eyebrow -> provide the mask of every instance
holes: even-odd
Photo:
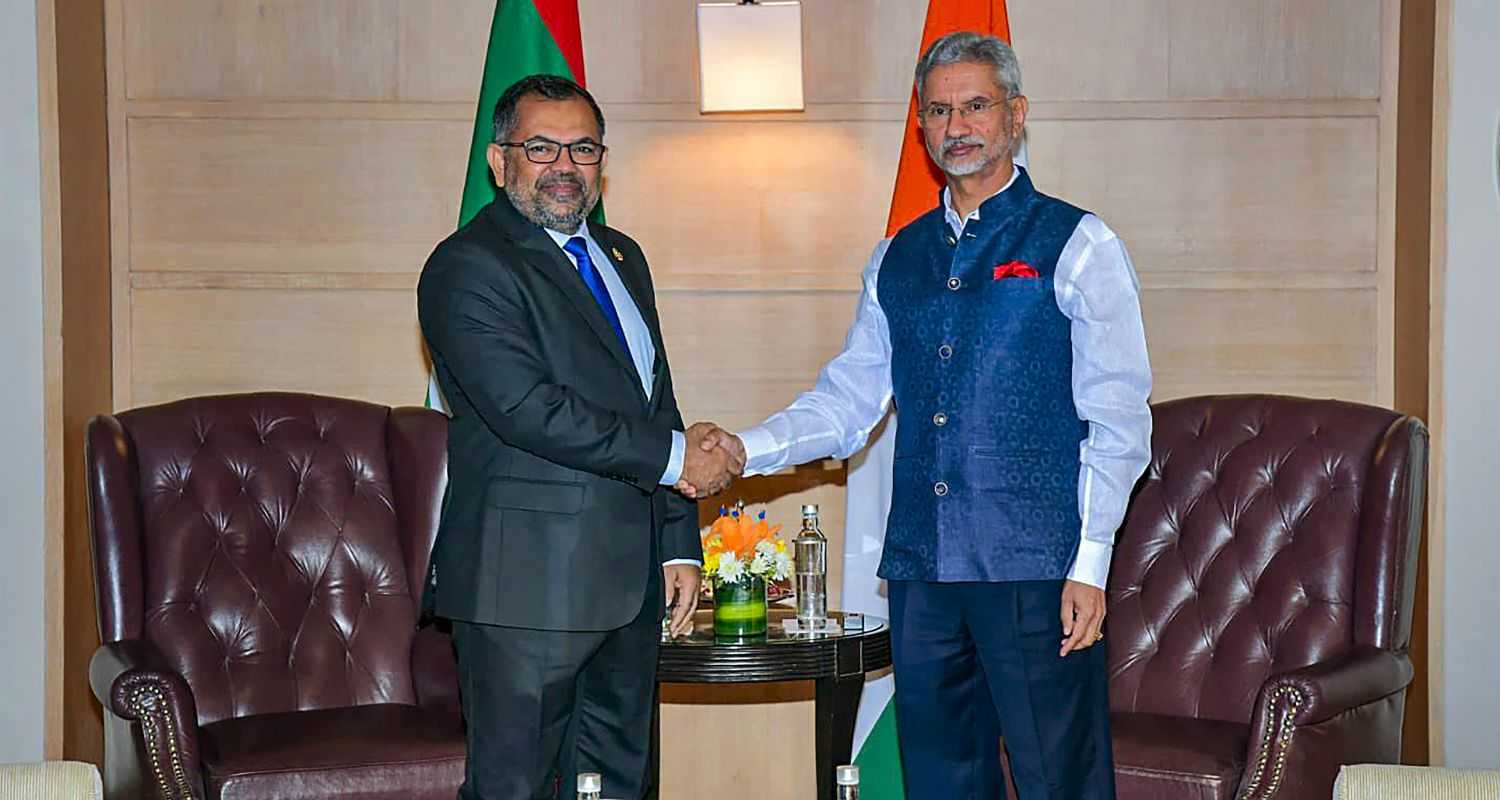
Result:
[[[989,101],[993,99],[987,95],[980,94],[958,102],[957,105],[963,105],[979,101]],[[934,106],[946,106],[951,104],[938,101],[932,101],[927,104],[929,107]]]
[[[568,145],[585,143],[602,144],[600,141],[590,136],[588,136],[568,142],[560,142],[549,137],[539,135],[535,135],[523,140],[523,142],[542,141],[560,145]]]

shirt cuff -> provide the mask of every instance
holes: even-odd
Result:
[[[737,433],[745,449],[747,458],[744,476],[762,475],[776,470],[774,462],[779,455],[780,449],[775,437],[765,426],[759,426]]]
[[[659,481],[660,485],[672,486],[677,483],[682,473],[685,459],[686,442],[684,432],[673,430],[672,435],[671,448],[667,465],[664,472]]]
[[[1089,585],[1101,589],[1105,588],[1112,556],[1113,544],[1106,544],[1083,538],[1073,566],[1068,575],[1068,580]]]
[[[672,559],[661,563],[663,567],[677,565],[692,565],[702,568],[702,562],[694,559]]]

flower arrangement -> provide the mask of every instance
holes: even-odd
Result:
[[[778,537],[782,526],[766,523],[766,514],[763,510],[752,519],[746,514],[742,500],[732,509],[721,507],[718,518],[702,535],[705,578],[716,584],[734,584],[746,577],[758,578],[769,583],[788,580],[792,566],[786,542]]]
[[[768,588],[790,577],[792,566],[786,543],[777,536],[781,528],[767,523],[764,510],[752,519],[745,513],[744,504],[741,500],[732,510],[721,507],[718,518],[702,535],[705,583],[712,593],[714,601],[714,632],[716,637],[740,638],[765,636],[768,626]]]

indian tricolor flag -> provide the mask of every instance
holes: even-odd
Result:
[[[459,228],[467,223],[496,196],[496,191],[486,159],[486,150],[493,137],[493,113],[496,101],[508,86],[525,76],[542,73],[560,75],[586,86],[581,33],[577,0],[497,0],[488,43],[458,220]],[[434,376],[430,376],[426,406],[443,411],[447,409]],[[603,222],[602,200],[590,216],[597,221]]]
[[[850,462],[847,489],[845,553],[842,608],[887,618],[887,600],[882,582],[876,576],[890,503],[896,420],[892,414],[878,437]],[[864,800],[900,800],[904,797],[893,701],[894,679],[887,675],[866,683],[856,725],[854,746],[855,762],[861,768],[861,795]],[[910,101],[886,232],[889,237],[936,204],[944,180],[925,151],[916,123],[916,99],[914,90]],[[940,37],[960,29],[992,34],[1011,41],[1005,0],[930,0],[919,53]]]

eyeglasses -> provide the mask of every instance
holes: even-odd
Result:
[[[977,115],[986,114],[1018,95],[1009,95],[1003,98],[995,100],[976,99],[963,103],[956,107],[942,103],[931,103],[919,111],[919,116],[923,125],[930,127],[940,127],[946,125],[956,113],[959,117],[966,120]]]
[[[550,164],[556,162],[564,149],[568,150],[571,161],[576,165],[583,166],[599,164],[608,148],[605,145],[587,140],[564,144],[540,137],[536,137],[523,142],[500,142],[501,147],[520,147],[530,162],[538,164]]]

